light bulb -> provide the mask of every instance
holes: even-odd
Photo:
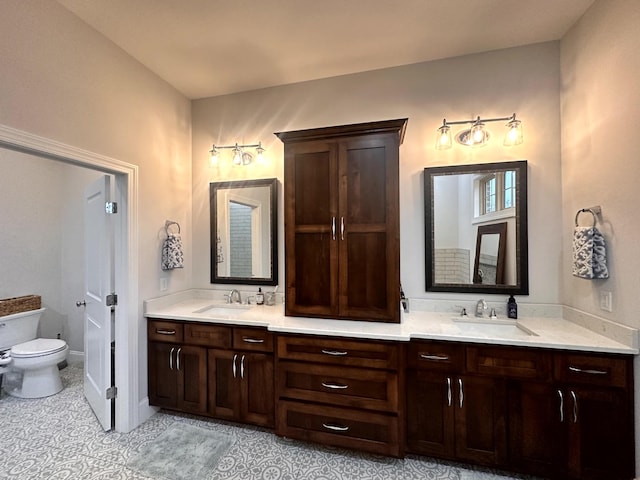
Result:
[[[218,162],[218,151],[216,147],[214,145],[211,151],[210,149],[210,164],[212,165],[216,165]]]
[[[451,148],[452,144],[451,134],[449,126],[445,124],[438,129],[436,143],[435,149],[442,150]]]
[[[514,119],[507,123],[508,130],[506,134],[503,142],[505,146],[511,146],[518,145],[523,143],[523,134],[521,121],[517,120]]]

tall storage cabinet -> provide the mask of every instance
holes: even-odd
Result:
[[[276,133],[285,144],[284,163],[285,229],[286,315],[392,322],[399,322],[400,281],[399,262],[399,146],[402,142],[407,119]]]

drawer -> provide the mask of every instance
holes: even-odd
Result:
[[[424,369],[432,371],[437,371],[455,373],[461,372],[464,366],[464,346],[450,342],[416,341],[412,341],[409,345],[407,351],[407,366],[411,368]]]
[[[553,355],[551,351],[528,348],[501,347],[481,345],[475,346],[467,345],[466,350],[466,364],[467,372],[472,373],[511,378],[528,379],[551,380],[552,375]]]
[[[158,320],[149,319],[148,322],[148,340],[151,341],[175,343],[182,343],[183,339],[183,327],[182,323],[170,321]]]
[[[184,324],[184,343],[188,344],[197,345],[214,348],[231,348],[232,336],[232,331],[231,327],[194,322]]]
[[[289,401],[279,401],[276,434],[286,437],[340,447],[360,450],[383,455],[401,456],[399,422],[396,416],[337,407],[321,406]]]
[[[348,366],[357,366],[382,369],[396,369],[398,365],[398,356],[399,346],[391,343],[340,339],[309,336],[302,337],[294,336],[279,336],[277,340],[277,354],[280,359],[294,360]]]
[[[554,360],[554,373],[556,380],[581,384],[630,388],[632,384],[632,356],[616,356],[573,353],[556,353]]]
[[[278,396],[287,398],[374,410],[381,410],[391,412],[398,412],[398,377],[396,373],[383,370],[379,370],[293,362],[279,362],[277,372],[277,386]]]
[[[274,348],[274,341],[273,334],[262,328],[245,328],[233,327],[233,348],[250,351],[273,352]]]

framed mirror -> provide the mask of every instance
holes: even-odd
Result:
[[[278,285],[277,232],[277,178],[268,179],[221,182],[210,182],[210,226],[211,284]]]
[[[520,161],[424,168],[424,174],[426,291],[472,293],[528,294],[527,161]]]

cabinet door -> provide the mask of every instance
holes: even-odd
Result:
[[[287,315],[337,316],[337,276],[338,272],[337,227],[337,144],[330,142],[315,141],[285,145],[285,218],[286,298],[285,307]]]
[[[239,393],[239,386],[240,366],[238,361],[240,357],[237,352],[225,350],[209,349],[207,354],[208,360],[208,410],[210,414],[219,418],[235,420],[239,417],[240,411],[239,404],[240,400]]]
[[[453,387],[455,379],[449,375],[418,370],[409,370],[406,377],[407,393],[407,447],[411,452],[435,456],[441,458],[454,458],[455,453],[454,422],[454,408]]]
[[[457,458],[487,465],[495,465],[504,464],[506,457],[506,388],[503,380],[488,377],[466,376],[459,376],[456,380],[456,384],[454,388],[456,395],[455,403],[456,453]]]
[[[399,243],[398,142],[397,135],[388,134],[357,137],[341,141],[339,153],[339,198],[338,239],[340,266],[339,295],[339,310],[341,316],[359,319],[399,322]]]
[[[175,353],[178,349],[178,345],[169,343],[149,342],[148,347],[148,372],[149,402],[151,405],[168,408],[177,408],[178,402],[177,377],[177,372],[175,369]]]
[[[624,390],[612,388],[603,388],[580,386],[570,386],[565,389],[569,400],[565,402],[567,412],[566,417],[569,435],[569,474],[570,478],[591,479],[629,479],[634,477],[634,446],[632,415],[628,394]]]
[[[204,413],[207,409],[207,400],[206,349],[200,347],[186,346],[180,346],[176,352],[176,363],[175,367],[177,372],[178,408],[184,411],[194,413]]]
[[[273,427],[275,419],[274,365],[273,355],[253,353],[242,353],[240,359],[241,419],[250,423],[267,427]]]
[[[554,476],[564,470],[566,463],[566,451],[567,439],[565,426],[567,421],[565,404],[567,400],[564,392],[551,384],[531,381],[511,381],[508,388],[509,422],[509,449],[511,465],[518,470],[545,477]]]

